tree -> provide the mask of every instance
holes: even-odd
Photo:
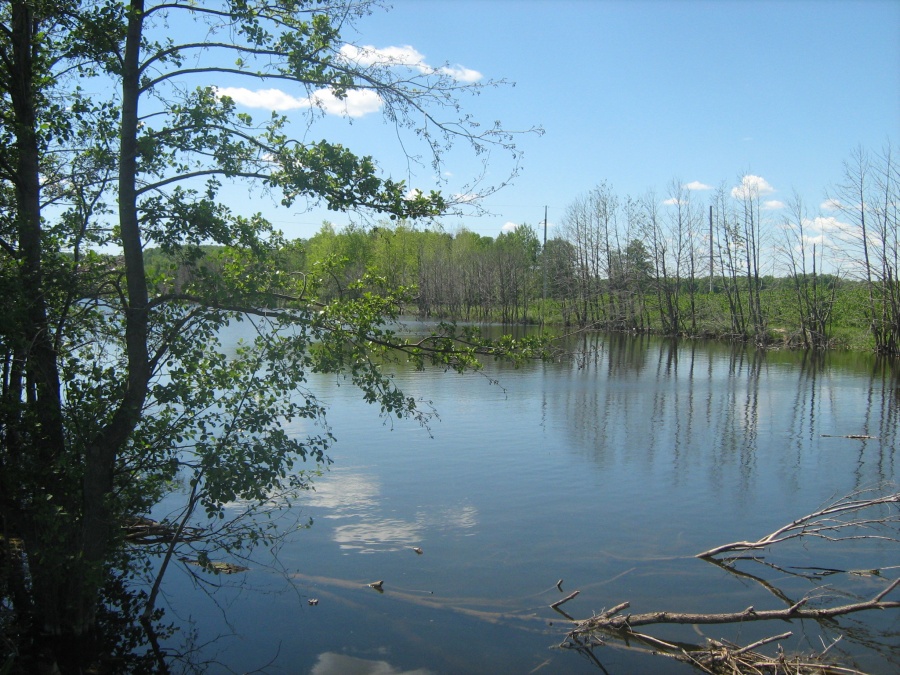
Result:
[[[562,222],[562,233],[575,249],[576,289],[577,297],[575,311],[577,321],[581,326],[600,325],[604,320],[607,325],[614,328],[620,323],[614,295],[608,292],[606,300],[603,304],[603,279],[608,280],[611,272],[611,258],[617,247],[618,236],[616,215],[618,210],[618,198],[609,183],[602,182],[586,195],[580,197],[567,207]]]
[[[900,192],[900,173],[892,147],[889,143],[874,157],[859,146],[845,162],[842,182],[833,189],[828,201],[847,221],[841,224],[840,234],[843,241],[848,271],[864,282],[867,298],[865,319],[877,352],[892,355],[900,353],[900,280],[897,275],[900,261],[900,244],[898,240],[898,196]]]
[[[371,10],[374,3],[243,0],[188,2],[14,0],[0,8],[0,131],[4,142],[0,151],[0,276],[7,319],[0,334],[4,378],[0,414],[0,504],[3,532],[2,588],[25,631],[18,652],[49,650],[62,670],[79,670],[95,632],[101,589],[109,576],[142,569],[135,558],[162,552],[164,571],[198,515],[225,522],[225,505],[239,499],[261,508],[306,487],[310,472],[298,470],[303,461],[324,462],[330,437],[326,431],[303,438],[288,437],[280,423],[297,417],[320,421],[325,410],[304,384],[310,370],[343,373],[386,415],[428,418],[384,373],[381,364],[393,354],[423,364],[429,360],[460,370],[476,365],[479,354],[528,354],[514,341],[496,345],[448,326],[416,344],[397,337],[386,324],[403,301],[402,291],[322,300],[315,275],[285,274],[285,260],[296,258],[296,246],[286,241],[259,215],[235,214],[220,201],[220,191],[238,181],[249,181],[286,204],[320,200],[333,210],[363,209],[401,219],[435,215],[453,206],[438,193],[409,192],[405,182],[382,177],[372,157],[358,157],[339,144],[293,139],[287,117],[275,114],[260,124],[239,109],[233,98],[197,78],[287,82],[309,92],[311,122],[323,113],[324,101],[344,101],[361,91],[377,98],[389,122],[424,139],[433,165],[456,140],[479,152],[491,146],[515,152],[511,136],[497,125],[484,129],[466,116],[433,115],[460,111],[459,96],[482,87],[454,81],[451,71],[400,63],[342,42],[340,30]],[[160,525],[169,534],[148,548],[126,549],[124,525],[145,513],[180,481],[188,487],[180,516]],[[253,520],[250,527],[209,527],[192,542],[202,564],[217,550],[234,551],[272,541],[273,532]],[[228,359],[217,342],[222,325],[256,316],[260,336]],[[144,249],[155,245],[176,264],[147,271]],[[196,26],[196,33],[180,44],[166,36],[168,24]],[[142,619],[152,615],[160,576],[143,602]],[[97,246],[120,246],[121,256],[99,255]],[[83,92],[98,90],[115,92],[106,100]]]
[[[822,349],[828,346],[830,340],[829,329],[838,285],[832,276],[830,284],[823,279],[824,255],[827,244],[823,237],[812,237],[808,231],[810,221],[801,197],[795,193],[788,206],[790,212],[783,225],[784,246],[783,255],[788,268],[796,302],[799,329],[799,342],[805,348]]]
[[[541,256],[541,265],[546,267],[549,297],[559,304],[563,321],[566,325],[570,324],[574,307],[575,289],[575,251],[573,245],[568,241],[559,236],[547,241]]]
[[[502,233],[494,243],[493,250],[494,268],[497,274],[496,285],[496,294],[500,305],[501,321],[508,323],[527,319],[529,301],[534,296],[536,279],[535,271],[541,244],[533,228],[526,224],[521,224],[511,231]]]

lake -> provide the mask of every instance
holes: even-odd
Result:
[[[671,341],[645,337],[590,335],[568,339],[569,358],[521,366],[488,363],[483,373],[399,370],[395,377],[406,393],[432,402],[440,417],[427,430],[408,420],[383,420],[350,383],[331,376],[314,376],[309,387],[329,404],[329,422],[337,441],[329,453],[334,463],[296,507],[295,515],[314,521],[281,548],[276,562],[262,553],[248,573],[213,578],[223,586],[209,596],[194,587],[187,570],[170,570],[165,584],[167,616],[184,627],[172,644],[180,646],[193,630],[194,659],[205,672],[308,673],[312,674],[595,673],[604,671],[586,655],[558,647],[572,624],[548,605],[577,590],[580,594],[560,607],[579,620],[628,600],[632,611],[716,612],[781,608],[828,583],[836,605],[872,597],[900,573],[897,543],[869,540],[831,544],[808,540],[787,542],[764,552],[766,563],[741,562],[741,576],[694,557],[699,552],[734,540],[757,539],[847,493],[898,479],[897,429],[900,405],[898,370],[867,355],[761,352],[727,344]],[[780,642],[787,652],[819,652],[837,636],[844,636],[831,651],[867,673],[894,673],[900,668],[900,611],[858,613],[830,622],[761,622],[736,625],[646,627],[644,631],[662,639],[701,643],[708,637],[744,644],[791,629],[793,636]],[[607,673],[692,673],[685,665],[610,641],[592,652]],[[804,566],[844,570],[812,580]],[[847,573],[861,568],[883,568],[882,575]],[[383,579],[382,593],[367,585]]]

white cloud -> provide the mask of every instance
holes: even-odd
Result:
[[[449,76],[457,81],[471,83],[479,81],[484,76],[478,71],[458,65],[454,67],[442,67],[438,69],[438,72]]]
[[[836,231],[840,232],[848,230],[851,226],[838,220],[834,217],[829,217],[819,216],[805,221],[805,225],[822,232]]]
[[[762,208],[765,210],[777,210],[785,208],[785,204],[779,200],[770,200],[763,202]]]
[[[427,63],[423,54],[411,46],[392,46],[380,49],[370,45],[359,47],[347,44],[341,47],[340,54],[346,61],[363,66],[373,66],[405,67],[414,69],[426,75],[437,74],[446,75],[458,81],[467,82],[475,82],[483,78],[481,72],[458,65],[435,68]]]
[[[417,188],[411,188],[407,190],[403,198],[408,201],[417,199],[421,197],[425,194],[421,189]]]
[[[700,191],[703,190],[710,190],[714,187],[696,180],[691,182],[684,185],[684,189]]]
[[[301,100],[291,96],[277,89],[265,89],[252,91],[245,88],[226,87],[214,89],[218,97],[229,97],[239,104],[248,107],[282,111],[302,107]],[[308,108],[308,99],[305,104]]]
[[[501,228],[501,232],[506,233],[510,233],[516,230],[520,225],[511,221],[504,224]]]
[[[308,97],[295,97],[278,89],[267,89],[253,90],[235,87],[216,88],[217,96],[228,96],[237,103],[247,107],[279,111],[283,111],[316,107],[329,114],[359,117],[379,110],[382,102],[377,93],[369,90],[356,90],[348,91],[344,99],[340,99],[330,90],[318,90]]]
[[[316,107],[328,114],[346,116],[354,118],[376,112],[382,107],[382,100],[376,92],[369,90],[349,90],[343,98],[338,98],[331,89],[320,89],[305,97],[296,97],[278,89],[266,89],[252,90],[236,87],[216,88],[217,96],[229,96],[237,103],[247,107],[278,111],[284,111]],[[410,68],[426,75],[444,75],[461,82],[476,82],[483,78],[481,72],[458,65],[434,67],[426,63],[424,55],[411,46],[394,46],[383,48],[367,46],[344,45],[339,53],[346,62],[362,67],[375,66]]]
[[[822,202],[820,206],[822,210],[830,211],[839,210],[843,207],[839,200],[833,198],[829,198]]]
[[[672,198],[667,199],[662,202],[663,205],[670,205],[674,206],[679,204],[679,200],[674,197],[670,197]]]
[[[347,61],[363,66],[382,65],[405,66],[419,68],[424,62],[424,56],[411,46],[376,48],[370,45],[359,47],[349,44],[341,46],[340,53],[341,57]]]
[[[743,176],[740,184],[732,188],[731,193],[732,197],[739,199],[743,199],[752,196],[761,196],[775,192],[775,190],[763,177],[748,174]]]
[[[341,99],[335,96],[331,90],[319,90],[311,97],[318,107],[331,114],[346,115],[352,117],[361,117],[370,113],[376,112],[381,108],[382,100],[376,92],[368,90],[353,90],[346,92],[345,98]]]
[[[827,240],[825,234],[821,234],[817,236],[810,236],[804,235],[803,238],[806,244],[819,246],[825,244]]]

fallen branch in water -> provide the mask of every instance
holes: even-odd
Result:
[[[900,523],[900,509],[891,508],[900,505],[900,492],[874,497],[865,498],[865,494],[872,494],[875,490],[861,490],[846,496],[810,514],[804,516],[755,541],[738,541],[716,547],[695,555],[699,558],[710,558],[725,552],[755,550],[767,547],[787,540],[806,536],[822,538],[831,541],[855,539],[884,539],[890,541],[900,541],[895,533],[879,534],[869,530],[886,527]],[[864,511],[868,511],[877,507],[888,507],[888,512],[869,517],[858,515]],[[853,529],[859,533],[853,534]]]
[[[701,613],[653,612],[638,614],[620,615],[621,611],[631,605],[625,602],[611,609],[585,620],[578,621],[576,627],[568,634],[571,636],[601,630],[614,632],[623,631],[627,632],[638,626],[657,624],[722,624],[752,621],[832,618],[846,614],[874,609],[889,609],[900,608],[900,601],[887,601],[882,599],[900,585],[900,579],[897,579],[871,599],[866,601],[828,608],[810,608],[804,607],[810,598],[805,598],[784,609],[756,611],[752,606],[739,612],[721,613]]]
[[[579,595],[580,591],[576,590],[565,597],[555,602],[550,605],[551,608],[556,609],[563,604],[568,601]]]
[[[168,523],[161,523],[145,517],[136,517],[122,525],[125,540],[132,544],[139,545],[146,545],[162,543],[169,543],[173,541],[184,542],[190,542],[202,539],[204,531],[200,528],[186,526],[179,528],[178,524]]]
[[[653,636],[630,630],[626,636],[614,635],[624,639],[629,650],[670,658],[690,665],[708,675],[866,675],[861,671],[825,661],[825,657],[832,647],[840,641],[840,637],[835,639],[818,654],[787,656],[779,644],[776,657],[772,657],[755,651],[759,647],[790,638],[794,634],[790,631],[758,640],[743,647],[725,640],[707,639],[705,646],[665,641]],[[586,636],[569,638],[558,647],[576,651],[588,658],[604,672],[608,673],[593,650],[605,643],[594,632]]]
[[[575,620],[558,607],[553,608],[574,623],[560,647],[576,650],[605,670],[593,650],[611,640],[624,642],[625,648],[676,659],[710,675],[860,675],[858,670],[824,661],[824,657],[837,640],[819,654],[786,656],[780,646],[775,657],[756,652],[759,647],[788,638],[792,633],[782,633],[744,646],[708,639],[705,645],[671,642],[638,631],[638,627],[659,624],[704,625],[742,624],[749,621],[794,620],[813,619],[833,626],[831,619],[853,613],[876,609],[900,609],[900,599],[886,599],[900,584],[900,579],[886,579],[884,573],[895,568],[882,566],[856,570],[814,566],[797,567],[774,564],[753,553],[715,558],[718,554],[762,549],[792,539],[809,536],[833,542],[857,540],[878,540],[900,544],[900,494],[893,485],[887,490],[883,486],[855,492],[794,521],[757,541],[740,541],[710,549],[697,556],[743,578],[756,581],[786,605],[781,609],[757,610],[752,606],[737,612],[713,613],[652,612],[637,614],[623,614],[630,606],[627,601],[584,620]],[[735,563],[749,559],[779,572],[815,581],[832,574],[858,575],[885,580],[885,587],[868,600],[830,607],[821,606],[824,586],[796,602],[763,578],[738,570]]]
[[[693,665],[706,673],[734,675],[743,673],[781,675],[789,673],[796,675],[808,674],[829,675],[866,675],[860,671],[824,662],[825,655],[840,638],[836,640],[818,655],[786,657],[779,645],[777,658],[773,658],[754,651],[757,648],[792,636],[791,631],[781,634],[762,639],[744,647],[725,641],[708,640],[706,648],[700,648],[695,651],[682,650],[682,655],[672,654],[676,659]]]
[[[726,641],[708,639],[705,647],[665,641],[650,635],[636,631],[635,627],[656,624],[721,624],[780,619],[826,619],[866,610],[900,608],[900,601],[885,601],[884,597],[900,585],[898,578],[868,601],[820,609],[805,608],[808,597],[783,610],[767,610],[757,611],[750,607],[740,612],[707,614],[662,612],[622,615],[622,611],[630,606],[627,601],[582,621],[575,621],[576,625],[567,635],[560,647],[575,650],[587,656],[601,668],[603,667],[593,652],[594,648],[604,644],[603,635],[624,640],[627,645],[636,640],[650,647],[653,654],[670,657],[691,665],[708,675],[782,675],[789,673],[796,675],[862,675],[858,670],[824,662],[824,657],[837,640],[818,655],[786,657],[779,645],[778,655],[774,658],[754,651],[760,647],[792,636],[792,632],[788,632],[758,640],[743,647]]]
[[[215,574],[232,574],[249,571],[249,568],[232,563],[216,561],[204,561],[197,559],[182,557],[178,559],[183,563],[200,567]]]

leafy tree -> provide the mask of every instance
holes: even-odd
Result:
[[[567,326],[571,321],[573,310],[574,290],[576,286],[574,265],[576,257],[574,246],[568,241],[559,237],[555,237],[547,242],[541,257],[541,265],[547,268],[548,291],[549,297],[559,304],[563,321]]]
[[[483,128],[467,116],[436,123],[435,110],[459,111],[459,96],[480,86],[457,83],[448,70],[420,68],[383,59],[342,42],[340,29],[369,12],[373,3],[245,0],[152,2],[15,0],[0,7],[0,282],[5,320],[0,335],[4,382],[0,404],[0,511],[4,547],[0,588],[22,629],[18,653],[45,651],[64,670],[82,670],[95,633],[102,587],[108,579],[141,572],[143,557],[160,552],[163,568],[143,602],[140,618],[150,621],[161,577],[181,546],[191,546],[199,564],[215,571],[212,556],[270,543],[279,530],[254,517],[303,488],[319,463],[327,462],[328,427],[302,438],[286,434],[282,425],[295,419],[321,421],[325,410],[305,384],[309,371],[343,373],[386,415],[428,418],[382,371],[391,357],[461,369],[476,366],[478,355],[524,356],[539,346],[489,342],[447,326],[415,344],[396,336],[388,325],[403,300],[403,290],[325,298],[315,275],[286,273],[299,254],[260,214],[235,214],[219,199],[222,189],[245,180],[284,203],[323,202],[334,210],[363,209],[401,219],[436,215],[453,206],[438,193],[410,192],[404,182],[383,177],[372,157],[359,157],[339,144],[292,138],[287,117],[276,114],[258,123],[213,85],[195,83],[221,76],[253,82],[278,81],[307,89],[310,121],[321,115],[322,100],[344,101],[359,91],[377,97],[388,122],[425,140],[432,164],[457,140],[479,152],[493,145],[515,152],[511,137],[498,126]],[[149,534],[140,516],[183,483],[184,507]],[[217,335],[224,325],[254,317],[258,336],[227,357]],[[156,246],[172,262],[147,265],[144,250]],[[182,43],[167,36],[171,25],[193,27]],[[121,247],[120,257],[93,252],[108,243]],[[249,511],[232,520],[233,503],[249,504]],[[112,91],[107,99],[86,91]]]

